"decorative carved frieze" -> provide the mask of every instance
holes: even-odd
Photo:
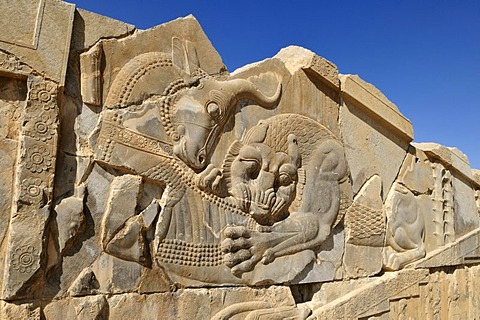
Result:
[[[339,74],[336,65],[306,49],[290,46],[273,57],[230,74],[193,16],[185,17],[149,30],[135,31],[133,27],[54,0],[38,1],[37,18],[25,24],[21,37],[0,33],[0,239],[0,319],[116,318],[280,319],[420,317],[458,317],[464,309],[472,319],[480,316],[467,294],[479,287],[480,174],[459,150],[434,144],[414,144],[411,124],[380,91],[357,76]],[[25,7],[28,1],[19,1],[17,6],[0,4],[0,15]],[[446,284],[453,299],[445,303],[443,299]],[[21,29],[16,20],[11,29]]]

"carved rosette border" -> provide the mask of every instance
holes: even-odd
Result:
[[[18,157],[16,167],[16,187],[9,228],[6,263],[2,291],[2,299],[9,299],[21,297],[28,297],[31,280],[43,266],[42,259],[45,255],[46,226],[51,206],[58,135],[58,117],[57,94],[58,87],[55,82],[36,76],[30,75],[27,80],[28,88],[27,102],[21,120]]]

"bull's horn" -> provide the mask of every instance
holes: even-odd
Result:
[[[274,94],[272,96],[268,96],[261,92],[255,84],[248,80],[242,79],[236,79],[234,80],[227,81],[228,85],[232,87],[233,95],[235,101],[231,102],[235,103],[242,99],[249,99],[256,102],[259,105],[265,108],[271,108],[275,107],[278,103],[281,95],[282,89],[281,83],[279,83]]]

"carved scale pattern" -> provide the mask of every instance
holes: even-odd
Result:
[[[371,244],[370,238],[377,236],[383,235],[385,231],[384,219],[381,210],[376,210],[360,203],[354,201],[348,210],[346,216],[346,224],[350,231],[351,243],[360,245],[365,243],[371,246],[374,245],[383,245],[383,243],[377,244]]]

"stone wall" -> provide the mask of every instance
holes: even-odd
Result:
[[[431,143],[413,143],[413,126],[379,90],[356,75],[341,75],[334,64],[302,47],[287,47],[271,58],[229,73],[195,18],[190,16],[145,30],[82,10],[60,0],[19,0],[12,4],[0,3],[2,20],[27,14],[29,23],[15,18],[0,30],[0,153],[0,319],[334,319],[479,319],[480,203],[480,171],[471,169],[467,158],[460,150]]]

